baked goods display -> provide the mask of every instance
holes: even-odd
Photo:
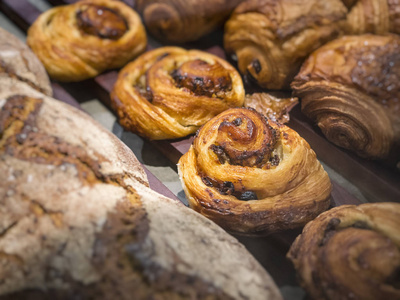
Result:
[[[132,9],[121,1],[95,0],[83,0],[74,4],[55,7],[46,11],[39,16],[28,31],[27,42],[44,65],[51,78],[60,81],[79,81],[93,77],[108,69],[112,69],[121,67],[145,50],[147,42],[146,34],[139,15]]]
[[[381,34],[385,34],[390,32],[400,34],[400,4],[398,1],[386,0],[355,0],[351,1],[348,1],[349,12],[347,16],[346,21],[341,24],[343,32],[348,35],[370,33]]]
[[[120,124],[126,129],[153,140],[168,139],[183,137],[195,132],[200,126],[219,113],[231,107],[239,107],[243,105],[244,97],[244,90],[242,80],[238,72],[226,61],[214,55],[205,52],[194,50],[187,50],[177,47],[162,47],[145,53],[123,68],[120,72],[111,94],[112,105],[119,118]]]
[[[56,299],[115,299],[154,299],[282,299],[276,286],[268,274],[237,240],[230,236],[215,224],[176,201],[164,197],[149,189],[145,173],[130,149],[86,115],[72,107],[43,95],[13,78],[1,78],[0,90],[0,138],[0,299],[26,299],[30,297]]]
[[[328,139],[337,145],[355,152],[361,156],[371,158],[383,158],[387,156],[394,143],[400,141],[400,37],[396,35],[377,36],[368,34],[359,36],[345,36],[329,43],[314,52],[305,62],[292,84],[294,94],[301,99],[302,112],[315,121]]]
[[[28,84],[32,87],[48,95],[52,95],[52,90],[49,79],[43,66],[38,59],[26,45],[10,33],[0,27],[0,77],[6,76],[15,78]]]
[[[159,39],[171,42],[181,43],[190,41],[194,41],[214,30],[226,20],[231,12],[242,0],[188,0],[184,1],[180,0],[139,0],[135,2],[136,7],[143,17],[144,23],[151,34]]]
[[[297,271],[301,284],[313,299],[400,299],[399,275],[400,265],[400,203],[377,203],[375,204],[363,204],[358,206],[346,205],[334,208],[320,215],[313,221],[306,225],[301,235],[297,237],[290,250],[288,256],[292,261]]]
[[[230,232],[251,235],[260,235],[302,226],[328,208],[330,200],[331,183],[327,174],[317,159],[315,154],[306,141],[290,128],[267,119],[253,109],[247,108],[228,109],[206,123],[198,132],[189,151],[180,158],[178,165],[178,169],[184,190],[191,207]]]
[[[338,22],[346,17],[347,9],[340,0],[321,1],[317,0],[307,1],[281,0],[250,0],[240,4],[234,11],[232,15],[225,25],[224,44],[225,50],[235,56],[238,62],[238,67],[241,73],[265,89],[282,89],[287,88],[304,60],[310,53],[329,41],[337,37],[340,32]]]

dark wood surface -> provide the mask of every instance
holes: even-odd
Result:
[[[327,141],[319,131],[301,114],[297,107],[293,112],[289,126],[298,132],[308,141],[320,159],[355,185],[372,201],[400,201],[400,174],[383,166],[376,162],[371,162],[363,160],[350,153],[339,148]],[[291,244],[301,230],[296,230],[276,234],[261,238],[237,237],[268,271],[280,287],[289,286],[296,286],[295,273],[293,267],[286,259],[286,254]],[[79,108],[79,103],[72,95],[72,91],[80,87],[92,90],[101,101],[110,109],[110,101],[109,94],[118,75],[117,71],[109,71],[91,80],[76,84],[64,84],[53,82],[54,96],[59,99]],[[41,12],[26,0],[0,0],[0,8],[6,16],[22,29],[26,31]],[[176,163],[179,159],[190,147],[193,137],[170,141],[156,141],[152,142],[171,162]],[[199,48],[225,58],[225,54],[222,47],[222,33],[213,33],[212,35],[194,43],[183,45],[187,48]],[[333,182],[332,200],[330,205],[335,206],[346,204],[358,204],[362,202],[337,183]],[[178,198],[171,192],[150,172],[146,170],[150,182],[151,188],[169,197],[176,199]],[[76,0],[47,0],[54,5],[76,2]],[[160,46],[160,43],[149,37],[149,49]],[[127,0],[132,4],[133,0]]]

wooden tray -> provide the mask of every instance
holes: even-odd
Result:
[[[400,173],[390,169],[376,162],[366,161],[328,142],[319,131],[302,114],[297,107],[292,114],[289,126],[298,132],[306,139],[322,161],[358,187],[371,202],[380,201],[400,201]],[[297,285],[293,267],[286,259],[286,254],[295,237],[299,234],[302,230],[293,230],[261,238],[237,237],[269,272],[281,289],[286,299],[301,299],[305,294]],[[61,84],[53,82],[54,97],[77,107],[82,99],[72,97],[70,92],[82,87],[92,90],[101,101],[110,109],[110,102],[109,94],[117,77],[117,71],[110,71],[90,80],[75,84]],[[11,20],[22,29],[26,31],[41,12],[26,0],[1,0],[0,8],[6,15]],[[156,141],[151,143],[173,163],[176,163],[179,159],[190,147],[193,137],[178,140]],[[187,48],[198,48],[226,58],[222,46],[222,31],[218,31],[197,42],[183,45]],[[358,204],[362,202],[337,183],[333,182],[332,200],[331,205],[336,206],[347,204]],[[175,195],[171,192],[150,172],[146,170],[152,188],[162,194],[177,199]],[[149,36],[149,50],[163,45]],[[75,0],[47,0],[54,5],[77,2]],[[124,133],[117,135],[124,141],[131,133]],[[133,1],[125,0],[128,4],[132,5]]]

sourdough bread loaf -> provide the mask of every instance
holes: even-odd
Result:
[[[218,226],[180,203],[160,195],[150,189],[144,171],[134,155],[127,147],[83,112],[37,92],[28,85],[13,78],[1,78],[0,91],[0,299],[226,299],[282,299],[276,286],[268,274],[237,240],[226,233]]]
[[[29,48],[29,47],[13,35],[0,27],[0,77],[7,76],[15,78],[25,82],[34,88],[48,95],[52,96],[52,91],[47,73],[39,60]]]

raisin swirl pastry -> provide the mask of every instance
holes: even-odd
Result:
[[[346,21],[341,24],[343,31],[347,34],[362,34],[366,33],[385,34],[390,32],[400,34],[400,2],[395,0],[362,0],[354,1],[354,0],[346,4],[350,8]]]
[[[288,127],[269,120],[252,108],[237,108],[227,110],[206,123],[199,131],[189,151],[182,156],[178,164],[178,169],[185,193],[192,208],[214,221],[229,232],[250,235],[261,235],[304,225],[328,208],[331,188],[329,177],[317,159],[315,154],[306,141]]]
[[[41,14],[28,31],[27,42],[44,65],[51,78],[61,81],[79,81],[93,77],[106,70],[121,67],[145,50],[147,40],[145,31],[138,14],[121,1],[91,0],[85,0],[69,5],[55,7]]]
[[[328,139],[337,145],[355,152],[362,157],[375,158],[386,158],[391,148],[400,140],[400,37],[396,35],[379,36],[367,34],[359,36],[346,36],[331,42],[314,52],[307,60],[292,84],[295,95],[301,98],[302,110],[306,115],[315,121]]]
[[[244,89],[240,75],[230,64],[214,55],[205,52],[193,50],[188,51],[178,47],[163,47],[145,53],[122,69],[119,74],[111,95],[112,104],[119,117],[120,123],[124,128],[147,138],[157,140],[183,137],[195,132],[200,126],[219,113],[231,107],[238,107],[243,105],[244,97]]]
[[[337,21],[345,19],[347,10],[343,3],[339,0],[322,1],[318,0],[307,1],[289,0],[248,0],[237,7],[225,26],[224,42],[225,50],[237,58],[240,72],[256,82],[263,88],[274,89],[288,88],[290,83],[300,67],[304,59],[313,51],[325,43],[337,37],[340,31]]]
[[[171,42],[181,43],[196,40],[217,28],[220,25],[227,19],[232,11],[242,0],[148,0],[136,0],[137,9],[143,17],[146,27],[152,35],[159,39]]]
[[[365,300],[386,299],[400,299],[400,203],[380,203],[372,204],[368,203],[357,206],[347,205],[334,208],[322,214],[306,225],[301,235],[297,237],[288,254],[288,258],[292,260],[299,276],[301,285],[305,288],[313,299],[361,299]]]

